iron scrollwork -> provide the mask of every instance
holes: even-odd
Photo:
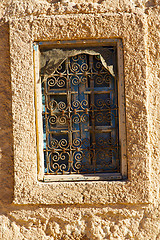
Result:
[[[80,54],[75,56],[69,57],[59,65],[52,75],[47,78],[42,84],[43,104],[44,143],[45,171],[46,174],[58,174],[81,173],[98,173],[103,172],[118,171],[119,167],[118,122],[118,115],[116,81],[115,77],[104,67],[100,59],[99,55]]]

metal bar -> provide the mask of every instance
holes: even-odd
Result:
[[[71,86],[69,74],[69,62],[67,61],[69,61],[67,58],[66,62],[67,78],[67,90],[66,88],[67,93],[67,97],[68,113],[68,133],[69,149],[69,154],[68,169],[70,173],[73,163],[73,159],[71,146],[72,144],[72,129],[71,114]]]
[[[94,107],[94,80],[92,75],[93,73],[93,56],[90,55],[89,57],[89,61],[91,72],[90,84],[91,92],[91,120],[92,126],[91,124],[92,132],[92,147],[93,155],[92,162],[94,170],[95,173],[96,161],[95,146],[96,142],[95,141],[95,122]]]

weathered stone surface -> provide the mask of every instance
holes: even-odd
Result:
[[[55,240],[64,239],[82,240],[86,239],[117,239],[121,240],[126,239],[134,239],[138,240],[143,239],[147,240],[150,239],[159,239],[160,224],[159,213],[158,209],[150,206],[139,206],[116,205],[107,207],[97,206],[87,207],[74,206],[58,207],[48,206],[44,207],[40,206],[16,207],[9,207],[7,211],[3,213],[1,221],[2,229],[2,235],[4,240],[13,239],[51,239]]]
[[[1,238],[5,240],[12,239],[45,239],[75,239],[80,240],[97,239],[127,239],[146,240],[151,239],[160,240],[159,190],[160,176],[159,172],[160,166],[159,160],[160,152],[160,57],[160,4],[159,0],[149,1],[145,0],[87,1],[70,1],[62,3],[53,0],[43,1],[30,1],[2,0],[0,4],[0,103],[0,166],[1,170],[0,183],[1,188],[0,193],[1,212],[0,230]],[[51,40],[89,38],[104,38],[122,38],[124,47],[124,63],[125,85],[127,137],[128,181],[124,182],[59,183],[43,184],[37,181],[37,167],[34,104],[33,52],[32,43],[36,40]]]

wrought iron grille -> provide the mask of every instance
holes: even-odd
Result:
[[[117,80],[103,64],[99,54],[95,55],[85,54],[78,54],[64,60],[57,68],[52,75],[44,80],[42,75],[42,100],[43,112],[42,110],[43,124],[44,154],[45,174],[68,174],[72,173],[91,174],[96,173],[119,172],[120,161],[119,160],[118,125],[117,88]]]

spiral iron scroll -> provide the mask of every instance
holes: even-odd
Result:
[[[108,170],[113,170],[118,166],[113,161],[113,155],[115,159],[117,159],[118,147],[118,137],[116,130],[105,133],[101,130],[94,130],[97,129],[111,129],[117,120],[118,116],[118,111],[117,104],[113,98],[111,88],[115,79],[103,65],[100,58],[100,55],[95,56],[91,56],[87,54],[79,54],[69,58],[59,65],[55,72],[43,82],[43,93],[45,100],[44,122],[43,123],[46,130],[45,137],[46,147],[44,148],[45,158],[45,166],[47,174],[91,173],[95,173],[95,169],[99,167],[101,172]],[[106,93],[102,92],[106,89]],[[94,101],[93,98],[93,92],[94,94]]]

